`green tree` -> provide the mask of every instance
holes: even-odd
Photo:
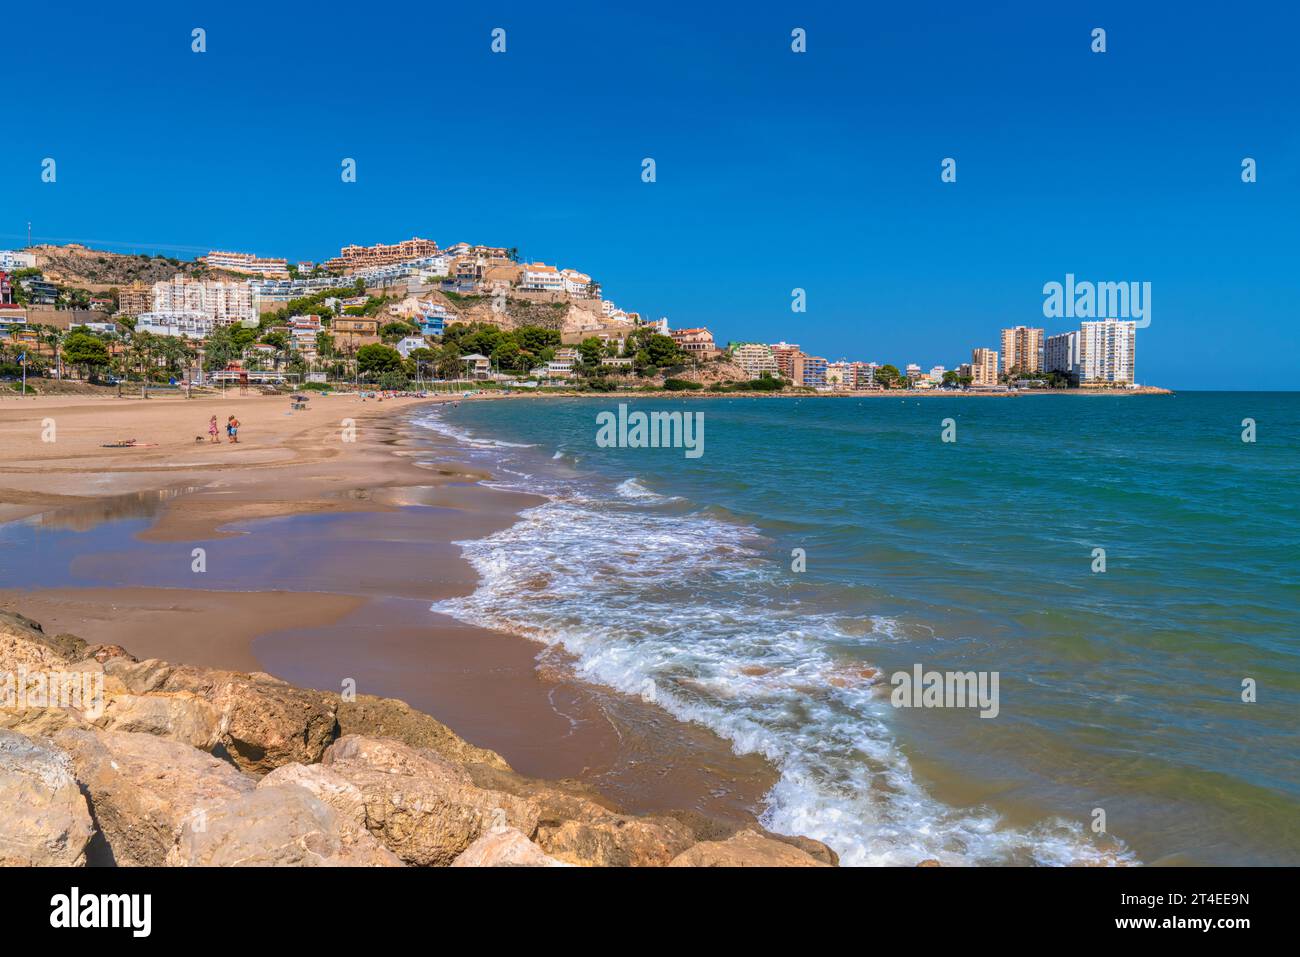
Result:
[[[402,368],[402,357],[396,350],[389,346],[378,343],[373,343],[361,347],[357,352],[357,362],[360,373],[368,378],[379,377],[386,373],[395,372],[400,372]]]
[[[90,333],[82,330],[72,330],[63,342],[63,359],[75,368],[82,370],[86,378],[93,379],[101,369],[107,366],[110,358],[107,346],[102,340]]]

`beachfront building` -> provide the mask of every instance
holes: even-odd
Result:
[[[183,275],[177,275],[170,279],[153,284],[152,312],[166,314],[199,313],[207,316],[215,325],[225,325],[238,322],[255,325],[259,316],[248,283],[213,280],[195,280]]]
[[[680,350],[689,356],[698,360],[706,360],[714,357],[718,353],[712,333],[705,327],[697,327],[685,329],[673,330],[669,334]]]
[[[369,246],[348,245],[342,248],[339,256],[326,262],[324,267],[332,271],[348,273],[356,270],[397,264],[437,256],[440,251],[436,242],[418,238],[390,245],[380,244]]]
[[[533,263],[524,267],[519,288],[524,291],[537,292],[563,293],[566,287],[564,277],[557,268],[541,263]]]
[[[232,272],[243,273],[271,278],[289,278],[287,259],[278,258],[261,258],[249,253],[214,251],[198,259],[210,268]]]
[[[910,384],[915,384],[922,376],[922,370],[918,363],[908,363],[905,368],[904,375]]]
[[[178,337],[196,340],[206,339],[211,334],[217,324],[207,313],[194,310],[158,310],[144,313],[138,316],[134,331],[138,333],[148,333],[160,336]]]
[[[997,351],[985,348],[976,348],[972,351],[971,370],[972,384],[976,386],[996,386],[998,382],[998,362],[999,356]]]
[[[856,390],[866,390],[876,388],[875,377],[875,371],[878,367],[878,363],[856,361],[849,364],[852,374],[852,388]]]
[[[793,361],[795,357],[802,355],[800,348],[797,344],[791,344],[783,341],[778,343],[769,345],[781,377],[793,381],[794,377],[793,366]]]
[[[947,370],[943,365],[935,365],[926,375],[926,379],[933,384],[938,385],[942,383],[943,377]]]
[[[762,377],[765,373],[775,377],[779,371],[771,348],[768,344],[750,342],[729,343],[728,349],[732,361],[742,368],[746,374],[755,379]]]
[[[854,374],[851,363],[845,360],[828,363],[826,369],[826,386],[833,390],[848,390],[854,387],[853,382]]]
[[[1023,326],[1001,329],[1001,359],[1003,369],[1009,372],[1013,370],[1026,373],[1043,371],[1044,329]]]
[[[1134,384],[1136,322],[1111,319],[1082,322],[1079,335],[1079,348],[1080,384],[1084,386],[1126,386]]]
[[[822,357],[805,355],[800,353],[792,358],[792,381],[797,386],[804,386],[814,388],[825,388],[827,384],[827,373],[828,361]]]
[[[1076,385],[1079,381],[1081,369],[1080,356],[1080,334],[1077,330],[1046,337],[1044,344],[1044,371],[1064,374]]]

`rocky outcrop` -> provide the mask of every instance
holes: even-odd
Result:
[[[707,841],[694,845],[671,860],[670,867],[826,867],[830,865],[787,843],[767,837],[752,829],[745,829],[722,841]]]
[[[366,696],[347,701],[334,694],[293,687],[273,676],[137,660],[119,645],[89,645],[73,635],[47,636],[36,621],[0,612],[0,674],[55,672],[93,679],[98,693],[93,706],[0,705],[0,864],[200,866],[834,866],[836,855],[821,842],[728,824],[683,811],[657,816],[631,816],[580,782],[536,780],[514,772],[500,755],[465,741],[443,724],[397,700]]]
[[[15,613],[0,611],[0,671],[15,672],[23,668],[29,671],[58,669],[85,656],[86,643],[74,635],[47,636],[39,623]]]
[[[276,787],[262,788],[210,808],[202,817],[185,822],[177,841],[167,854],[166,863],[172,866],[342,866],[369,867],[403,866],[397,856],[380,845],[365,827],[333,809],[302,787],[287,783]]]
[[[316,764],[337,734],[337,696],[294,687],[274,677],[259,673],[249,674],[172,665],[156,660],[137,662],[119,658],[106,662],[105,673],[119,679],[129,692],[139,695],[187,693],[208,703],[218,715],[214,747],[219,745],[236,765],[249,773],[264,774],[286,763]]]
[[[79,788],[67,754],[53,747],[13,732],[0,729],[0,866],[83,866],[86,861],[86,849],[93,835],[91,815]]]
[[[220,742],[220,715],[212,703],[190,692],[176,692],[147,695],[120,694],[107,700],[103,716],[95,722],[96,726],[108,730],[145,733],[174,740],[209,752]]]
[[[340,702],[337,712],[340,736],[353,735],[394,738],[412,747],[428,749],[460,764],[479,763],[508,770],[508,764],[495,752],[469,744],[436,719],[412,708],[405,701],[359,694],[354,701]]]
[[[379,739],[350,735],[339,740],[325,753],[323,765],[360,790],[365,807],[366,827],[387,847],[409,864],[447,866],[489,828],[510,825],[530,835],[538,825],[539,811],[531,802],[507,793],[479,788],[465,769],[434,752],[415,749],[393,739]]]
[[[364,796],[359,788],[325,765],[310,765],[290,764],[278,768],[262,778],[258,785],[259,790],[276,787],[297,786],[305,789],[323,803],[332,808],[343,817],[364,828],[366,820],[366,812]]]
[[[162,865],[183,827],[222,803],[254,791],[257,782],[228,764],[184,743],[142,733],[93,731],[84,729],[65,729],[54,741],[70,754],[75,776],[87,795],[96,824],[107,843],[114,862],[120,865]]]
[[[590,866],[665,866],[696,842],[696,836],[688,826],[671,818],[663,817],[642,818],[624,815],[609,815],[593,820],[573,820],[538,828],[536,836],[537,844],[547,853],[565,862]]]
[[[510,827],[502,827],[485,832],[459,856],[452,863],[451,867],[558,867],[571,866],[546,854],[521,831]]]

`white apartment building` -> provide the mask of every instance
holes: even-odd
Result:
[[[778,368],[771,346],[763,343],[734,343],[729,346],[732,360],[738,365],[752,378],[760,378],[765,372],[772,376],[778,375]]]
[[[1080,375],[1080,334],[1077,330],[1046,337],[1044,341],[1044,371],[1064,374],[1077,382]]]
[[[252,254],[214,250],[199,259],[211,268],[263,276],[269,278],[289,278],[287,259],[260,258]]]
[[[36,258],[34,254],[9,250],[0,250],[0,271],[11,272],[21,269],[36,268]]]
[[[1135,357],[1135,336],[1136,322],[1109,319],[1082,322],[1079,337],[1080,385],[1132,385],[1134,381]]]
[[[187,338],[192,339],[203,339],[212,333],[216,324],[206,313],[190,310],[158,310],[139,315],[135,327],[135,333],[146,332],[155,335]]]
[[[590,276],[571,269],[564,269],[561,273],[565,286],[565,290],[571,297],[584,299],[591,298],[589,287],[592,280]]]
[[[153,287],[153,313],[197,313],[205,315],[215,324],[230,324],[238,322],[256,324],[258,316],[250,284],[212,280],[193,280],[178,274],[172,280],[155,283]]]
[[[540,263],[534,263],[524,267],[523,274],[520,283],[520,289],[525,291],[562,293],[566,291],[566,282],[564,277],[557,268]]]

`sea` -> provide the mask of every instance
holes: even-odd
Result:
[[[1186,393],[1171,395],[590,398],[469,402],[412,411],[414,424],[452,439],[467,460],[492,472],[492,484],[543,496],[503,532],[457,543],[481,579],[473,594],[436,603],[432,610],[567,651],[581,679],[640,696],[770,761],[780,776],[758,810],[769,829],[825,840],[847,865],[1300,864],[1300,393]],[[682,448],[617,447],[598,440],[601,413],[616,413],[642,411],[700,415],[701,455]],[[976,675],[998,690],[995,715],[953,695],[903,697],[902,677]]]

